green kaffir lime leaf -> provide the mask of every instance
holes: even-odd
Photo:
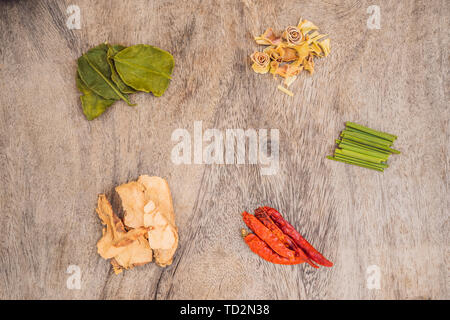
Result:
[[[113,59],[115,63],[115,67],[120,77],[124,83],[136,90],[147,92],[151,92],[156,96],[161,96],[169,85],[174,65],[174,60],[172,55],[166,51],[149,45],[140,44],[125,48],[114,55]]]

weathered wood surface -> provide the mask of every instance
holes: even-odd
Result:
[[[66,28],[67,8],[73,1],[43,1],[2,1],[0,5],[0,177],[1,231],[0,238],[0,298],[128,299],[330,299],[448,299],[449,132],[448,55],[449,1],[389,1],[330,0],[326,1],[174,1],[76,1],[81,10],[81,31]],[[94,212],[97,194],[106,192],[116,208],[120,205],[113,187],[138,177],[141,173],[165,177],[171,186],[181,241],[172,266],[164,269],[152,264],[115,276],[109,263],[98,256],[95,245],[101,234],[101,224]],[[139,105],[134,109],[119,101],[97,120],[89,122],[83,117],[75,84],[76,58],[90,47],[105,41],[127,45],[142,43],[153,44],[173,53],[176,63],[173,82],[160,99],[144,93],[131,96]],[[261,176],[257,165],[173,165],[170,156],[174,144],[170,136],[177,127],[192,131],[194,121],[203,121],[203,128],[276,128],[280,130],[280,169],[277,175]],[[251,38],[271,26],[279,30],[302,17],[313,21],[332,38],[332,55],[317,62],[315,76],[303,74],[293,86],[294,99],[280,93],[270,75],[260,76],[250,70],[248,55],[257,48]],[[308,266],[279,266],[266,263],[250,252],[240,237],[241,212],[265,204],[278,208],[320,250],[336,264],[333,268],[314,270]],[[334,142],[347,119],[399,135],[396,145],[404,153],[392,157],[391,167],[382,174],[324,159],[334,149]],[[69,290],[66,285],[68,265],[78,265],[81,270],[81,290]],[[381,30],[368,30],[366,9],[373,4],[381,7]],[[373,264],[380,268],[381,289],[368,290],[366,269]]]

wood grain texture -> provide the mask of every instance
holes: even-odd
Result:
[[[0,3],[0,201],[2,212],[0,216],[0,299],[10,299],[438,299],[448,299],[449,229],[449,79],[448,37],[450,6],[446,0],[366,1],[351,0],[285,1],[157,1],[76,1],[81,10],[81,30],[69,30],[66,26],[68,1],[4,1]],[[120,203],[112,188],[137,177],[143,173],[167,178],[172,192],[181,242],[172,266],[163,269],[152,263],[114,276],[110,264],[97,254],[95,245],[101,234],[101,224],[94,212],[97,194],[106,192],[116,209]],[[88,122],[82,113],[75,82],[76,58],[89,48],[104,41],[129,45],[145,42],[172,52],[176,63],[173,80],[162,98],[140,93],[131,97],[138,105],[135,109],[119,101],[96,121]],[[280,130],[280,169],[277,175],[262,176],[257,165],[174,165],[170,158],[172,148],[171,133],[179,127],[192,131],[194,121],[203,121],[203,128],[276,128]],[[332,40],[332,55],[317,62],[315,76],[302,74],[292,88],[295,98],[280,93],[271,77],[252,73],[248,57],[257,47],[251,38],[269,27],[279,29],[296,23],[301,16],[315,22]],[[314,270],[308,266],[280,266],[267,263],[251,253],[240,237],[241,212],[265,204],[277,208],[321,251],[335,263],[335,267]],[[403,154],[392,157],[391,166],[384,174],[324,159],[334,149],[334,141],[347,120],[399,135],[395,145]],[[78,265],[82,272],[81,290],[69,290],[66,286],[68,265]],[[381,30],[367,30],[367,7],[374,4],[381,6]],[[381,270],[381,290],[368,290],[366,269],[376,264]]]

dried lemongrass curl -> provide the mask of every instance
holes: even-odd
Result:
[[[251,59],[253,62],[252,69],[257,73],[263,74],[268,72],[270,68],[270,63],[271,59],[270,59],[269,55],[263,52],[255,52],[251,55]]]
[[[314,73],[314,58],[319,58],[326,57],[330,52],[330,39],[322,40],[328,35],[319,33],[318,27],[310,21],[300,19],[298,26],[288,26],[281,35],[275,32],[272,28],[268,28],[261,36],[255,38],[256,43],[268,46],[261,52],[256,52],[251,56],[253,63],[252,67],[255,72],[260,73],[265,73],[270,72],[275,80],[278,76],[284,79],[284,86],[280,85],[278,89],[292,97],[293,92],[287,89],[297,78],[298,74],[305,70],[312,74]]]
[[[330,40],[329,38],[325,40],[322,40],[324,41],[318,43],[319,46],[322,50],[324,56],[327,57],[330,52]]]
[[[286,40],[289,43],[287,44],[298,45],[303,39],[303,37],[301,32],[298,27],[290,26],[288,27],[287,27],[283,34],[283,36]]]
[[[282,40],[281,37],[276,34],[275,33],[272,28],[268,28],[260,37],[255,37],[255,41],[259,44],[264,45],[276,45],[280,44]]]
[[[311,21],[305,20],[301,21],[300,21],[297,27],[301,30],[301,32],[305,35],[310,31],[314,30],[318,30],[318,27],[314,25]]]
[[[282,60],[282,56],[281,56],[279,51],[280,51],[279,46],[275,48],[276,47],[271,46],[267,46],[263,51],[265,53],[269,55],[270,59],[276,61],[281,62]]]
[[[278,85],[277,88],[284,93],[292,97],[294,96],[293,92],[280,85]]]

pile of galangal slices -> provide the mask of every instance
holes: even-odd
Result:
[[[97,244],[98,253],[105,259],[111,259],[111,263],[116,274],[122,272],[123,270],[146,264],[152,261],[153,257],[158,265],[164,267],[171,264],[178,244],[178,232],[175,222],[175,218],[170,190],[167,181],[161,178],[142,175],[135,181],[120,185],[115,189],[121,199],[124,212],[123,222],[113,211],[111,205],[104,194],[98,196],[98,205],[96,211],[105,226],[103,230],[103,235]]]

